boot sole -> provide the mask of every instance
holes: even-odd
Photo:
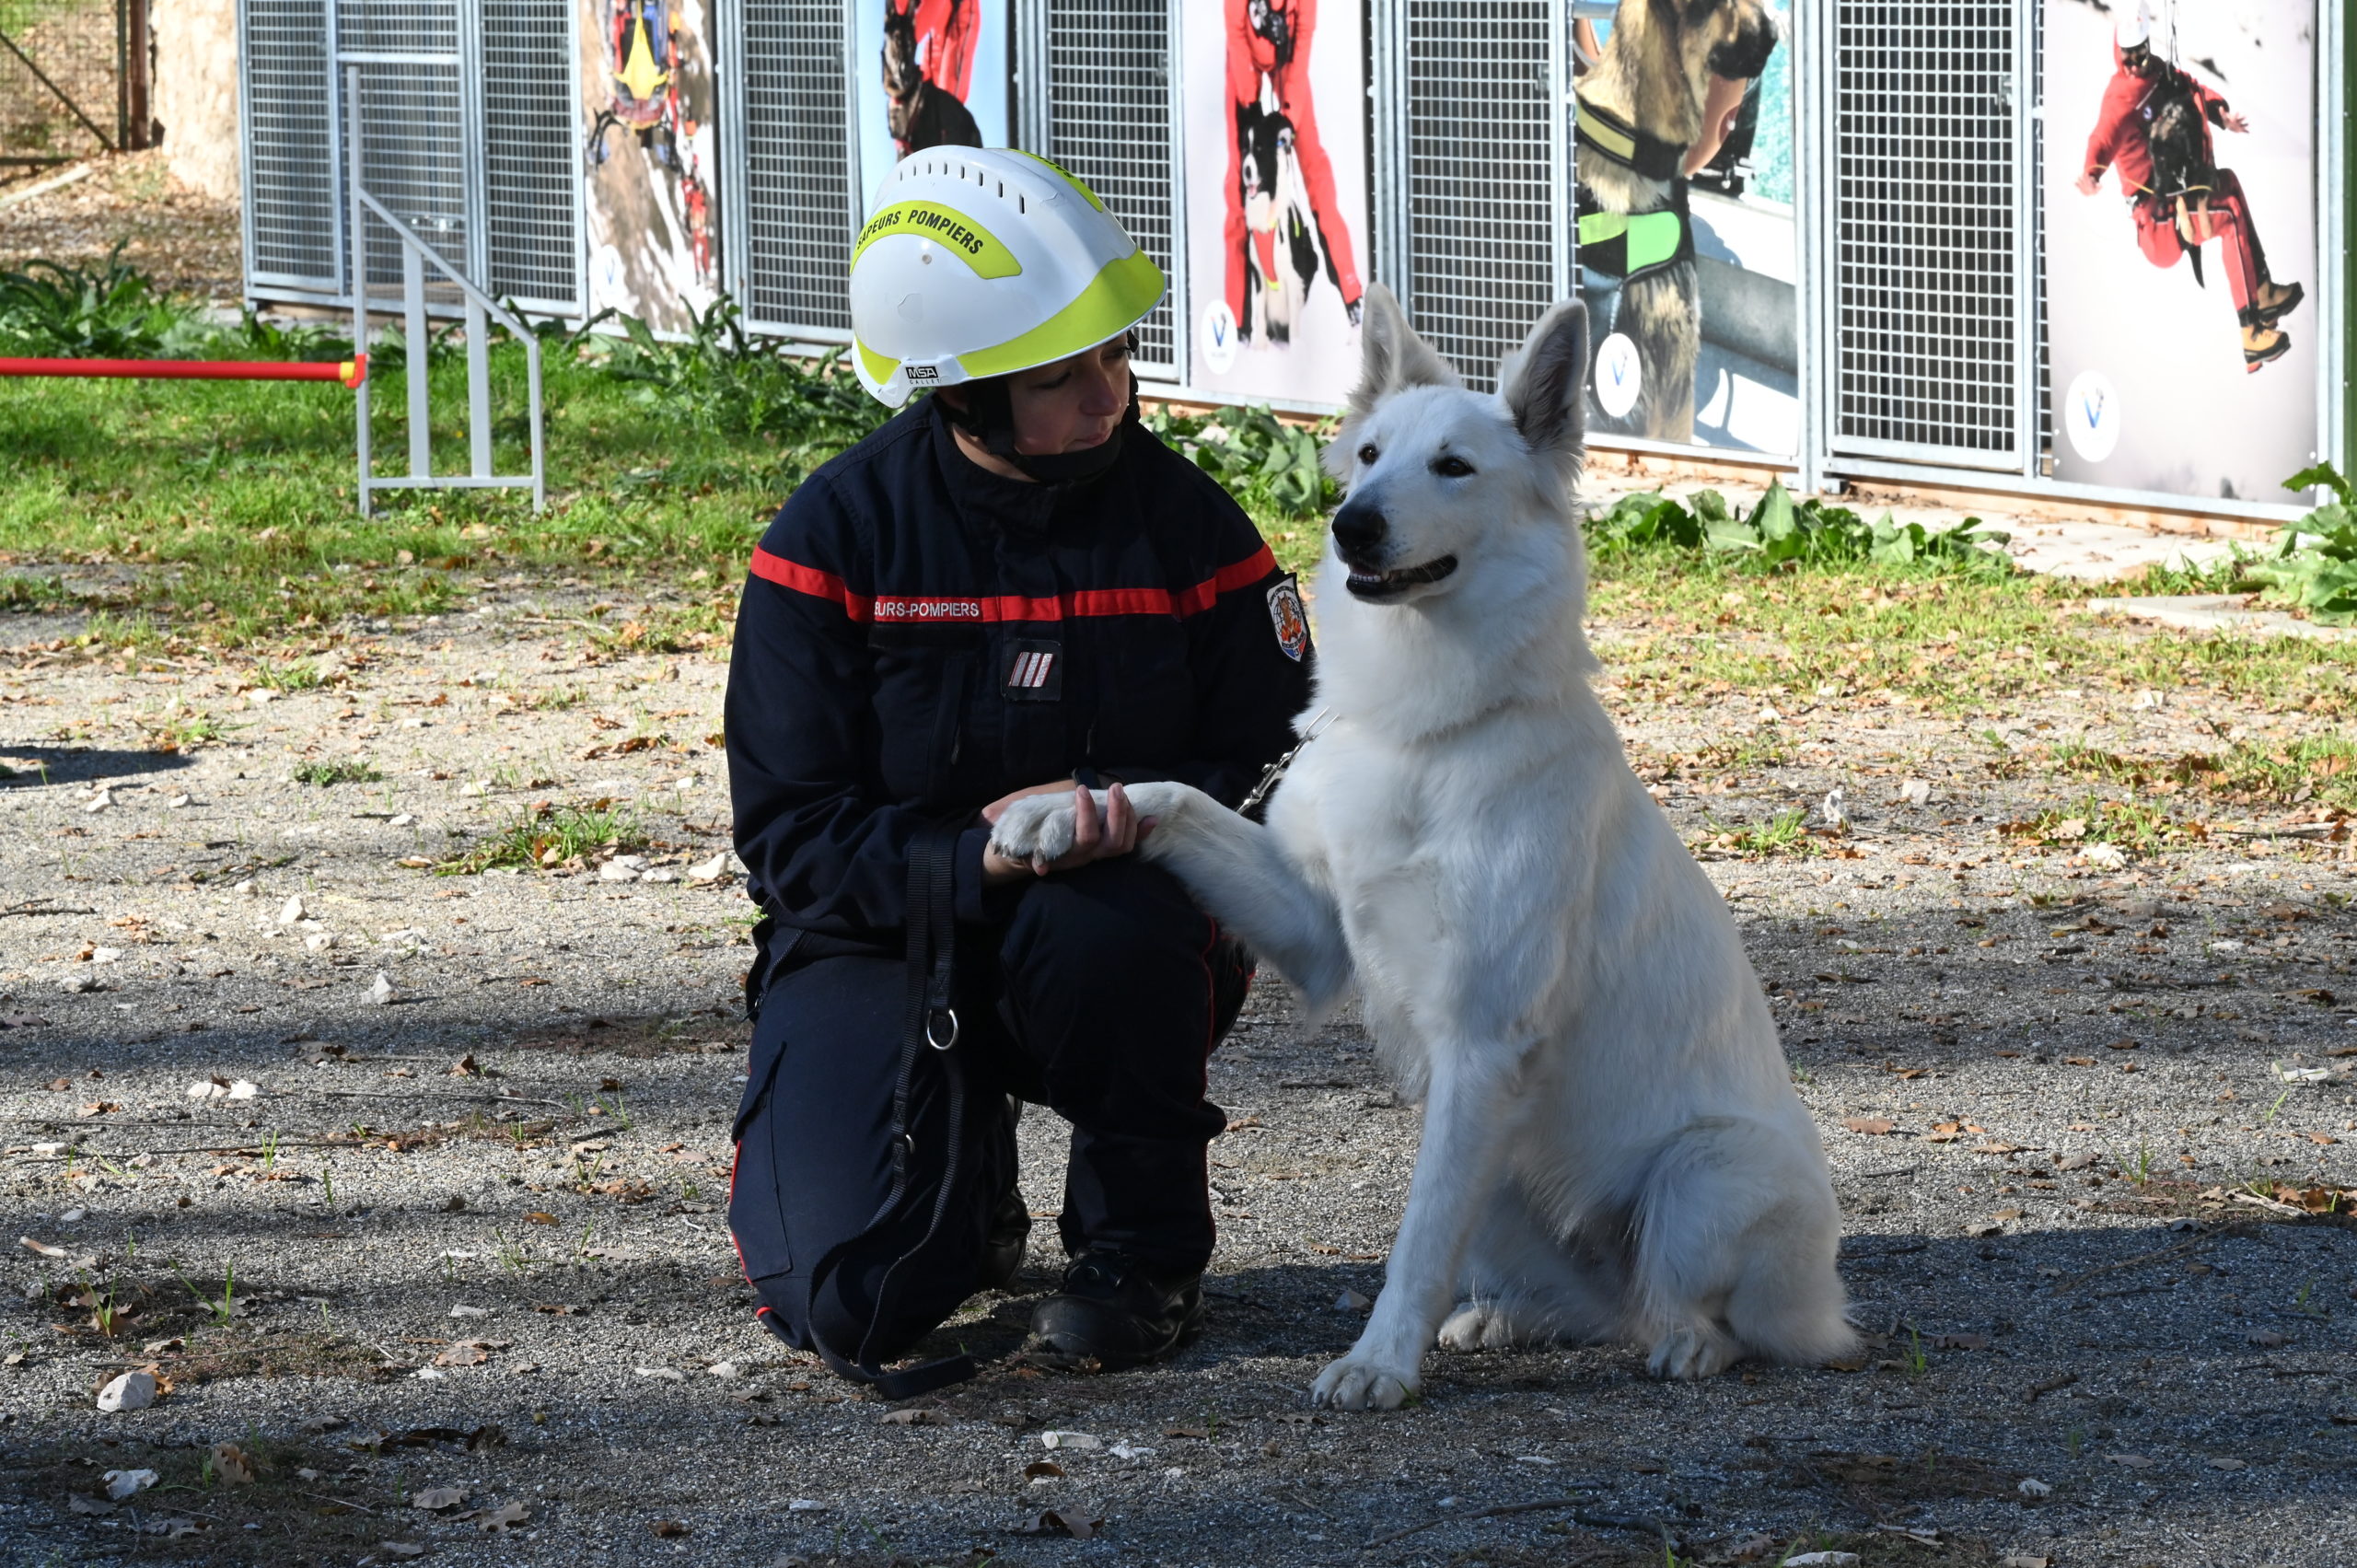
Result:
[[[2257,354],[2246,354],[2246,373],[2254,373],[2258,369],[2281,358],[2290,352],[2292,341],[2287,334],[2282,336],[2271,352]]]
[[[2271,327],[2298,309],[2305,300],[2305,291],[2302,285],[2295,284],[2291,286],[2291,296],[2283,304],[2270,310],[2264,310],[2258,313],[2258,324]]]

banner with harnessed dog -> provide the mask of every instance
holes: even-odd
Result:
[[[1205,0],[1184,7],[1180,41],[1187,215],[1189,382],[1203,391],[1242,398],[1335,404],[1358,376],[1358,326],[1370,229],[1364,125],[1368,56],[1361,6],[1317,0]]]
[[[1005,146],[1013,141],[1011,111],[1010,0],[857,0],[853,50],[860,166],[858,179],[863,205],[892,167],[910,153],[938,145]]]
[[[586,245],[589,309],[636,317],[658,332],[685,332],[719,295],[722,275],[715,196],[721,180],[715,130],[716,102],[712,0],[581,0],[580,75],[584,101]]]
[[[1591,429],[1653,441],[1787,455],[1800,451],[1791,22],[1778,6],[1758,0],[1673,6],[1625,0],[1608,22],[1579,21],[1574,33],[1574,215],[1583,296],[1590,306],[1596,343],[1590,374]]]
[[[2043,187],[2055,471],[2061,479],[2192,497],[2294,503],[2282,482],[2315,462],[2318,425],[2318,273],[2316,0],[2045,0]]]

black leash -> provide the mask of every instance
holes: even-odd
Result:
[[[850,1252],[894,1218],[906,1193],[913,1148],[911,1105],[919,1063],[931,1052],[947,1079],[948,1150],[927,1228],[922,1237],[888,1267],[877,1287],[867,1332],[853,1358],[830,1346],[812,1322],[811,1343],[830,1368],[844,1378],[872,1386],[882,1400],[900,1401],[972,1377],[978,1370],[972,1355],[964,1353],[888,1373],[877,1365],[872,1347],[875,1327],[888,1318],[887,1307],[902,1267],[932,1244],[953,1202],[964,1152],[965,1087],[961,1063],[955,1051],[960,1028],[954,1004],[954,940],[953,858],[959,830],[952,826],[921,829],[910,843],[907,921],[908,1003],[900,1067],[895,1086],[891,1131],[892,1179],[885,1201],[865,1229],[830,1249],[811,1271],[809,1293],[814,1307],[824,1283]]]

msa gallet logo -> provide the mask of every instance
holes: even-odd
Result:
[[[904,368],[907,378],[911,382],[921,382],[931,383],[939,381],[940,372],[936,366],[926,365],[907,365]]]

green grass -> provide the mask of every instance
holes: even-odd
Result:
[[[465,854],[433,867],[437,875],[470,875],[495,868],[576,867],[599,849],[627,850],[644,843],[644,835],[634,814],[621,807],[560,807],[527,811],[477,844]]]
[[[1705,818],[1706,835],[1693,846],[1698,850],[1758,859],[1787,854],[1804,857],[1819,852],[1819,844],[1806,832],[1807,809],[1799,806],[1782,809],[1764,820],[1749,824],[1729,825]]]
[[[2001,824],[2000,833],[2026,844],[2066,851],[2096,842],[2109,843],[2128,854],[2150,857],[2175,844],[2207,837],[2207,827],[2201,821],[2181,821],[2164,807],[2134,799],[2114,800],[2089,794],[2075,801],[2047,808],[2024,820]]]
[[[328,787],[352,783],[379,783],[383,776],[374,766],[363,761],[347,759],[303,763],[293,771],[295,782],[314,786]]]

